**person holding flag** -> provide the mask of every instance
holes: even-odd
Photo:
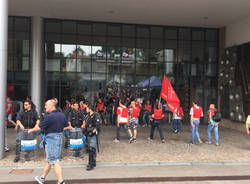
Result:
[[[190,117],[191,133],[191,144],[195,144],[195,134],[197,138],[197,140],[200,142],[198,143],[203,143],[201,139],[200,138],[198,129],[199,127],[200,121],[200,117],[203,117],[203,111],[202,107],[198,106],[196,101],[194,99],[192,103],[193,105],[190,110],[190,114],[191,118]]]
[[[165,141],[162,131],[161,127],[163,116],[164,118],[163,111],[163,110],[159,104],[158,105],[156,104],[153,110],[153,114],[152,115],[153,121],[150,132],[150,138],[149,136],[148,140],[152,141],[154,136],[154,132],[155,128],[157,128],[159,132],[161,141],[163,144]]]

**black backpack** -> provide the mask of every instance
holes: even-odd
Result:
[[[219,111],[215,111],[213,117],[212,115],[212,119],[216,122],[220,122],[222,118],[222,116],[220,112]]]

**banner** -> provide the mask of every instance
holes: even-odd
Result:
[[[168,80],[164,74],[160,96],[167,102],[167,105],[170,111],[173,112],[174,112],[177,107],[179,106],[180,102],[180,101],[173,88],[171,84]]]

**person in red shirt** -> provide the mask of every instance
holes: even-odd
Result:
[[[128,136],[129,141],[131,138],[131,137],[128,131],[128,119],[129,113],[128,108],[124,105],[125,103],[125,101],[119,100],[119,107],[117,109],[117,124],[116,135],[116,139],[114,139],[114,142],[120,142],[120,128],[122,127],[125,131]]]
[[[198,106],[196,101],[194,99],[192,103],[193,105],[190,110],[190,114],[191,118],[190,117],[191,133],[191,144],[195,144],[195,136],[196,136],[198,141],[200,142],[198,143],[202,143],[202,140],[200,138],[198,129],[199,127],[200,121],[200,117],[203,117],[203,111],[202,107]]]
[[[152,106],[149,100],[148,99],[144,105],[143,121],[143,127],[147,126],[151,126],[150,123],[150,118],[149,117],[152,111]]]
[[[157,105],[156,104],[153,110],[153,116],[152,114],[153,121],[150,132],[150,138],[149,136],[148,140],[152,141],[154,136],[154,132],[155,128],[157,128],[159,132],[161,141],[163,144],[165,141],[162,131],[161,126],[163,117],[164,117],[163,113],[163,109],[162,109],[160,104]]]
[[[137,129],[138,124],[138,120],[140,113],[140,109],[136,105],[135,101],[132,101],[130,106],[129,113],[129,124],[128,129],[131,139],[130,137],[129,143],[136,142],[137,131],[136,127]],[[133,130],[133,135],[132,133]]]
[[[8,96],[6,99],[6,118],[5,133],[5,151],[8,152],[9,150],[7,143],[7,127],[8,123],[10,123],[14,125],[16,128],[16,124],[12,119],[13,110],[13,106],[12,102]]]
[[[215,122],[212,118],[215,113],[216,110],[217,112],[217,109],[216,109],[214,104],[210,104],[209,110],[207,111],[208,115],[208,126],[207,130],[208,142],[206,143],[211,144],[211,132],[213,128],[214,132],[215,140],[215,145],[218,146],[219,144],[219,137],[218,128],[219,122]]]
[[[105,113],[106,109],[105,105],[102,99],[100,98],[99,97],[96,107],[97,112],[100,114],[102,120],[102,124],[105,124],[107,127],[106,119],[103,117],[105,117]]]

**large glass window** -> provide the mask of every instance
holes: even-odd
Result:
[[[53,87],[47,90],[47,95],[64,95],[79,98],[83,95],[92,100],[93,94],[106,91],[106,86],[114,83],[118,85],[118,89],[136,89],[138,83],[153,76],[161,80],[165,74],[178,92],[180,100],[188,107],[190,104],[190,99],[195,98],[203,101],[206,106],[208,102],[203,100],[209,93],[213,93],[213,98],[216,91],[216,85],[209,86],[210,82],[217,77],[218,43],[218,29],[199,28],[140,25],[109,23],[45,19],[45,27],[46,69],[48,86]],[[23,53],[17,57],[9,56],[8,68],[20,68],[27,70],[27,63],[29,56],[29,42],[16,43],[13,39],[17,33],[12,32],[14,23],[14,19],[10,19],[9,27],[11,31],[9,45],[17,48],[13,52]],[[145,94],[148,91],[155,91],[154,97],[159,89],[152,89],[148,86],[140,88]],[[21,29],[19,36],[26,39],[28,35],[23,34]],[[205,92],[202,88],[206,88]]]
[[[7,81],[8,85],[14,86],[14,90],[9,94],[12,100],[24,100],[26,96],[30,94],[28,90],[29,89],[30,73],[30,53],[31,49],[30,48],[31,26],[31,22],[30,18],[24,17],[9,17],[8,22],[8,52],[7,75]]]

